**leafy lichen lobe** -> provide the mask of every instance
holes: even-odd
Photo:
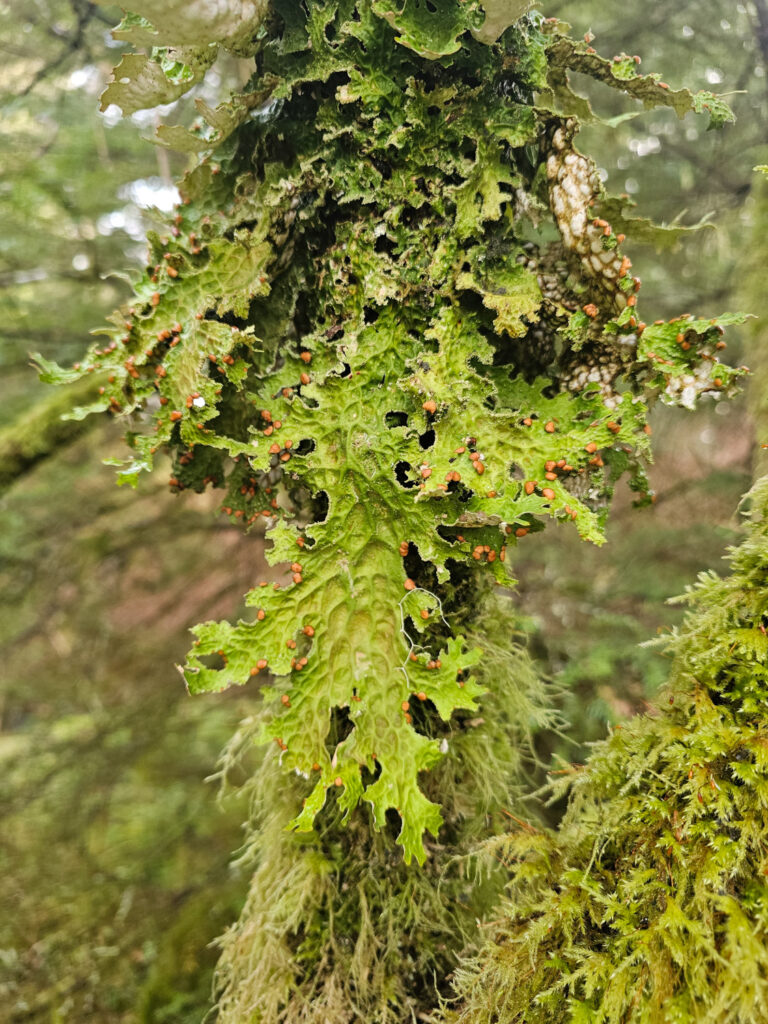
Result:
[[[286,584],[253,586],[246,622],[202,624],[184,672],[191,692],[218,690],[270,674],[263,734],[280,747],[282,766],[310,780],[293,825],[307,830],[333,793],[347,817],[361,801],[370,805],[376,828],[395,812],[406,859],[425,857],[423,834],[440,829],[440,808],[424,794],[423,773],[435,767],[442,751],[414,709],[423,706],[439,721],[476,708],[484,690],[475,677],[482,649],[466,641],[464,625],[442,611],[459,565],[508,584],[514,546],[549,521],[574,521],[583,538],[600,544],[608,497],[618,476],[628,469],[642,492],[642,461],[649,453],[644,415],[654,395],[689,406],[703,394],[726,395],[740,374],[715,357],[718,321],[646,327],[637,316],[637,290],[623,236],[597,214],[604,197],[595,167],[575,148],[576,123],[566,110],[568,69],[585,71],[645,103],[673,101],[680,114],[705,103],[602,63],[534,13],[510,25],[497,4],[330,0],[324,5],[277,0],[268,11],[257,4],[218,13],[214,32],[200,27],[206,4],[159,14],[147,2],[121,34],[157,48],[110,87],[108,98],[129,110],[192,85],[206,70],[211,43],[254,57],[255,73],[244,92],[219,108],[200,107],[210,127],[195,135],[177,126],[160,132],[166,142],[205,153],[183,182],[184,199],[165,236],[151,236],[148,266],[130,309],[119,314],[77,372],[42,365],[50,380],[92,372],[103,382],[95,407],[132,415],[134,459],[120,471],[131,481],[164,445],[175,453],[174,489],[226,486],[225,513],[248,524],[269,518],[272,563],[288,565]],[[347,734],[336,739],[333,726],[343,712]]]

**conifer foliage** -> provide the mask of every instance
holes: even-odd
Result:
[[[655,398],[692,408],[702,395],[727,396],[742,372],[718,361],[720,334],[737,316],[642,323],[626,243],[635,225],[603,191],[597,168],[574,144],[585,102],[571,90],[569,71],[583,72],[645,105],[708,113],[715,128],[732,115],[716,95],[671,89],[625,54],[608,61],[524,4],[451,0],[282,0],[220,4],[136,1],[115,35],[151,52],[124,56],[103,99],[128,113],[176,98],[203,78],[220,49],[254,60],[248,85],[214,109],[198,99],[199,126],[161,126],[158,141],[194,155],[166,235],[151,235],[148,263],[130,307],[119,312],[81,363],[66,370],[40,359],[43,379],[66,382],[92,373],[100,383],[101,399],[75,416],[103,409],[126,419],[132,455],[119,474],[132,483],[162,448],[174,454],[173,490],[225,487],[224,513],[245,525],[268,519],[271,563],[285,566],[285,583],[254,583],[247,621],[202,624],[183,672],[193,694],[262,682],[263,708],[245,733],[272,747],[258,781],[254,888],[242,920],[224,942],[222,1020],[400,1020],[432,1006],[454,956],[471,938],[498,877],[473,887],[450,864],[482,834],[515,788],[526,731],[551,720],[547,694],[522,651],[507,641],[515,626],[489,584],[510,584],[515,546],[549,523],[574,525],[585,540],[600,544],[610,491],[625,471],[643,501],[643,462],[650,454],[646,413]]]

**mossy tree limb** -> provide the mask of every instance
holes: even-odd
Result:
[[[209,127],[165,131],[164,139],[201,154],[182,183],[183,201],[164,233],[150,236],[150,253],[131,305],[117,314],[79,368],[66,370],[40,359],[44,379],[65,382],[98,370],[111,384],[93,407],[126,416],[133,456],[120,473],[131,482],[166,448],[174,458],[173,488],[226,487],[223,510],[236,521],[271,520],[269,561],[285,567],[285,582],[253,584],[243,622],[204,622],[183,671],[191,693],[209,692],[266,678],[253,737],[270,744],[283,787],[255,829],[253,846],[261,860],[250,905],[225,948],[223,1013],[233,1020],[395,1020],[427,1003],[394,980],[390,964],[410,955],[406,912],[417,906],[428,925],[414,971],[422,985],[464,882],[454,878],[442,908],[434,902],[449,859],[468,850],[467,812],[454,793],[464,787],[482,809],[501,806],[512,780],[493,790],[477,757],[451,755],[454,732],[488,715],[488,731],[517,745],[521,728],[498,710],[521,698],[522,679],[489,673],[496,639],[481,627],[487,587],[511,583],[515,548],[531,533],[558,524],[599,545],[614,484],[624,473],[647,499],[642,467],[651,454],[646,413],[654,400],[692,407],[704,396],[726,397],[743,373],[719,360],[719,336],[739,315],[643,324],[624,236],[596,213],[605,197],[596,164],[575,147],[578,122],[549,95],[579,54],[556,22],[531,13],[498,35],[497,5],[343,0],[242,5],[244,17],[205,33],[198,4],[168,13],[149,0],[121,25],[121,37],[156,45],[132,79],[115,81],[108,96],[134,108],[200,79],[210,46],[253,57],[253,76],[241,95],[205,113]],[[347,919],[362,930],[374,903],[380,908],[369,946],[351,964],[329,923],[344,903],[348,878],[362,879]],[[627,71],[622,89],[645,103],[667,104],[667,89]],[[447,963],[471,938],[473,926],[459,929],[440,960],[440,991]],[[274,956],[261,975],[254,963],[266,933]],[[687,93],[674,101],[704,109],[704,98]],[[397,908],[395,932],[385,933],[390,908]],[[415,882],[408,864],[429,864]],[[396,862],[389,882],[379,875]]]
[[[583,538],[599,544],[611,484],[628,468],[638,476],[649,446],[644,428],[648,402],[657,396],[691,406],[702,393],[727,394],[740,374],[714,356],[721,323],[691,319],[645,329],[636,316],[637,288],[619,236],[590,209],[603,193],[596,168],[573,146],[577,123],[533,102],[551,70],[566,66],[573,55],[557,25],[531,15],[488,46],[471,36],[484,17],[477,7],[444,0],[435,9],[341,0],[305,8],[286,0],[273,8],[268,31],[253,43],[262,114],[241,124],[190,172],[183,185],[185,199],[167,237],[151,237],[150,261],[130,310],[118,316],[77,372],[42,364],[45,379],[73,379],[95,366],[113,381],[100,403],[119,413],[147,410],[129,437],[137,455],[122,473],[129,479],[151,464],[160,445],[176,450],[178,487],[228,483],[225,510],[247,522],[275,512],[271,561],[291,567],[287,586],[252,591],[253,618],[237,625],[205,623],[184,672],[192,692],[223,689],[269,669],[277,684],[263,691],[273,710],[264,734],[280,745],[284,766],[314,780],[293,823],[307,829],[334,789],[348,813],[367,802],[379,828],[390,809],[400,816],[405,857],[424,860],[423,834],[440,830],[440,807],[425,798],[417,777],[440,759],[439,749],[411,723],[413,702],[424,701],[444,720],[481,696],[471,671],[482,652],[468,648],[459,622],[445,630],[439,590],[462,562],[505,583],[514,545],[549,521],[574,520]],[[347,708],[353,730],[334,747],[327,743],[335,709]],[[560,240],[545,248],[526,240],[546,218]],[[650,81],[647,102],[667,96]],[[195,11],[179,33],[194,30]]]
[[[508,863],[511,879],[507,902],[496,918],[493,938],[475,961],[464,965],[456,980],[463,1006],[447,1018],[465,1023],[592,1021],[645,1023],[659,1021],[754,1024],[765,1021],[768,992],[766,805],[768,797],[768,724],[765,713],[768,654],[768,479],[762,478],[748,497],[752,510],[747,540],[731,553],[731,576],[704,575],[684,598],[691,611],[683,627],[664,642],[674,658],[668,688],[648,715],[640,715],[597,746],[585,767],[564,768],[553,792],[570,796],[568,812],[557,834],[530,828],[494,842],[492,850]]]
[[[16,479],[41,460],[48,457],[92,426],[89,422],[69,416],[73,401],[91,404],[98,396],[98,385],[91,379],[85,378],[75,384],[69,393],[51,393],[45,395],[11,423],[0,430],[0,488],[8,487]]]

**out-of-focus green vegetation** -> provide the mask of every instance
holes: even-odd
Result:
[[[257,537],[246,545],[231,531],[213,523],[210,505],[184,505],[152,487],[138,494],[116,489],[92,468],[117,437],[107,425],[89,432],[20,479],[0,509],[3,679],[0,754],[4,780],[0,809],[4,824],[0,852],[1,1020],[197,1020],[208,998],[215,954],[207,947],[237,912],[244,881],[227,866],[248,809],[234,804],[222,811],[203,779],[246,708],[246,700],[219,699],[204,705],[187,697],[172,666],[186,648],[185,625],[198,616],[231,611],[234,592],[248,583],[261,551]]]
[[[582,133],[589,151],[599,156],[608,189],[639,203],[638,213],[662,223],[692,225],[706,221],[717,227],[689,237],[682,251],[661,254],[633,246],[632,260],[643,281],[643,289],[663,304],[663,314],[671,315],[688,306],[709,317],[731,303],[745,264],[753,211],[750,194],[755,183],[754,166],[765,161],[767,141],[765,126],[768,109],[768,11],[763,0],[743,4],[714,0],[688,0],[672,5],[660,2],[630,5],[619,14],[611,5],[582,0],[554,0],[550,12],[571,23],[575,34],[594,34],[593,46],[608,57],[625,51],[642,57],[641,71],[661,73],[673,89],[683,84],[725,94],[737,120],[722,131],[708,131],[699,119],[679,120],[671,109],[647,110],[607,131],[600,126],[586,127]],[[611,91],[590,89],[596,112],[608,117],[622,113],[619,101]],[[574,83],[589,89],[587,80],[574,75]]]
[[[70,397],[41,388],[29,363],[30,350],[72,362],[82,350],[89,334],[127,293],[127,282],[105,273],[128,270],[142,258],[147,204],[173,200],[172,161],[142,139],[143,125],[98,113],[98,95],[118,54],[107,33],[120,15],[85,3],[26,3],[0,4],[4,28],[0,77],[0,366],[0,602],[0,764],[4,781],[0,798],[0,1021],[198,1021],[208,1004],[215,951],[208,946],[236,915],[247,884],[229,865],[247,808],[217,806],[214,786],[204,784],[220,750],[247,708],[247,696],[199,703],[189,699],[173,666],[186,650],[188,624],[212,614],[231,614],[261,559],[261,539],[244,540],[214,518],[211,504],[179,501],[155,484],[137,492],[115,488],[113,471],[99,462],[121,448],[120,429],[113,423],[60,421]]]
[[[34,379],[28,370],[28,353],[39,346],[69,361],[76,359],[88,331],[98,325],[98,317],[127,296],[127,284],[116,277],[102,278],[108,272],[123,269],[140,256],[144,226],[140,208],[134,200],[137,179],[147,180],[147,191],[162,184],[155,152],[141,141],[137,125],[98,114],[98,93],[118,52],[107,45],[109,14],[86,4],[24,2],[0,5],[4,27],[0,81],[3,114],[0,126],[2,181],[0,188],[0,321],[2,328],[3,403],[0,412],[0,423],[9,423],[25,409]]]
[[[170,201],[176,158],[142,140],[152,118],[123,120],[98,112],[98,94],[119,54],[107,31],[120,15],[81,0],[0,2],[4,33],[0,74],[0,485],[7,488],[0,504],[0,759],[4,783],[0,801],[0,1021],[197,1022],[206,1010],[215,953],[206,947],[234,918],[248,882],[227,866],[246,807],[218,808],[213,787],[202,782],[253,695],[188,698],[172,664],[187,648],[186,628],[196,620],[235,615],[242,592],[264,574],[260,536],[245,538],[216,518],[210,501],[172,496],[150,482],[138,492],[116,489],[111,469],[98,466],[122,444],[115,423],[60,424],[61,399],[39,386],[27,360],[32,349],[63,362],[76,360],[91,329],[128,293],[122,280],[102,274],[128,269],[142,259],[147,204]],[[580,760],[586,742],[604,734],[606,723],[641,707],[666,671],[660,655],[638,645],[678,614],[663,605],[702,569],[716,567],[737,526],[732,513],[749,477],[755,446],[741,406],[714,406],[696,415],[657,410],[654,507],[635,511],[627,498],[614,516],[606,548],[586,551],[562,531],[521,545],[519,603],[543,669],[563,684],[570,739],[542,737],[542,751]],[[590,151],[601,153],[610,189],[635,195],[644,215],[693,224],[709,213],[718,230],[692,234],[681,251],[661,253],[628,244],[639,276],[670,314],[683,304],[704,315],[751,305],[742,283],[751,265],[748,238],[765,209],[751,195],[753,165],[765,161],[766,79],[758,6],[703,0],[638,5],[620,17],[611,5],[572,0],[540,6],[597,36],[594,45],[607,55],[624,50],[643,55],[643,66],[695,87],[749,91],[730,98],[740,121],[700,142],[701,127],[654,110],[611,129],[590,127]],[[751,363],[757,334],[745,332],[736,358]],[[601,112],[612,115],[611,98],[600,93]]]
[[[766,222],[752,190],[760,187],[752,168],[766,159],[768,102],[768,7],[764,4],[728,4],[720,0],[690,0],[676,5],[654,2],[621,10],[589,0],[562,0],[547,6],[547,12],[571,23],[575,34],[594,34],[592,45],[607,57],[623,52],[642,56],[642,71],[660,71],[674,88],[683,83],[726,93],[737,116],[737,124],[709,133],[691,118],[680,121],[671,110],[647,111],[610,129],[600,125],[582,128],[585,148],[599,159],[608,189],[638,202],[637,216],[649,216],[660,223],[694,225],[704,220],[714,226],[686,236],[681,247],[660,252],[627,239],[635,269],[660,316],[672,316],[681,308],[709,317],[727,308],[759,309],[763,296],[751,244],[757,221]],[[608,544],[601,550],[585,550],[565,534],[531,538],[519,561],[521,609],[533,617],[536,649],[543,663],[565,684],[565,712],[573,724],[568,742],[553,741],[558,755],[580,761],[586,754],[585,743],[603,736],[607,724],[641,708],[668,671],[659,652],[638,645],[680,621],[682,611],[663,602],[681,592],[700,569],[721,569],[723,550],[735,539],[739,523],[734,511],[750,480],[758,451],[744,398],[734,403],[711,404],[693,414],[657,407],[654,424],[656,463],[649,475],[657,497],[650,508],[633,510],[629,498],[615,508],[608,529]],[[730,359],[750,365],[758,362],[762,324],[738,334]],[[613,95],[573,76],[574,84],[591,97],[595,111],[608,118],[621,112]]]

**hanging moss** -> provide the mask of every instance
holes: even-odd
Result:
[[[277,753],[269,755],[247,786],[253,797],[253,821],[241,864],[253,869],[250,894],[239,922],[223,937],[218,981],[221,989],[219,1021],[400,1021],[428,1013],[446,991],[446,978],[455,969],[458,951],[476,946],[477,923],[499,896],[505,877],[499,864],[490,870],[470,855],[479,838],[501,828],[510,807],[516,806],[534,731],[556,727],[551,698],[516,638],[514,613],[509,602],[496,599],[491,606],[503,641],[490,646],[481,679],[496,690],[479,716],[461,715],[437,730],[436,737],[445,756],[424,783],[427,795],[441,801],[446,819],[438,841],[429,841],[427,863],[421,871],[406,867],[397,851],[395,820],[378,833],[360,815],[346,828],[336,801],[324,808],[313,834],[286,832],[286,816],[301,793],[301,780],[287,781],[280,771]],[[260,725],[255,719],[233,740],[221,767],[226,777]]]

